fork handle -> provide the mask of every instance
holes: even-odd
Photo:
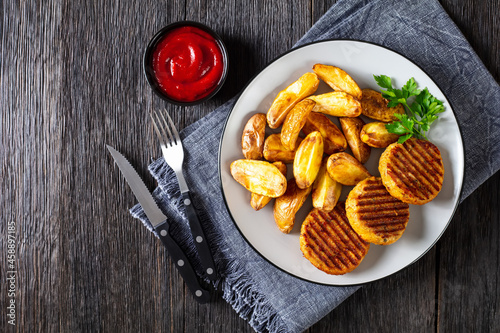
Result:
[[[196,274],[189,260],[183,251],[174,239],[170,236],[167,223],[163,223],[156,226],[155,230],[159,236],[163,244],[167,249],[168,253],[173,261],[176,267],[193,295],[195,300],[202,304],[210,301],[210,293],[201,286]]]
[[[201,263],[204,268],[208,278],[214,282],[217,278],[218,274],[216,268],[212,254],[200,221],[192,203],[193,201],[189,191],[187,191],[182,193],[182,197],[186,210],[187,216],[190,226],[194,241]]]

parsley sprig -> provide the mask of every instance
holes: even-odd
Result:
[[[394,113],[399,120],[385,125],[386,129],[391,133],[401,135],[397,143],[403,143],[411,137],[415,137],[427,140],[425,134],[429,129],[431,124],[438,118],[438,114],[444,112],[443,102],[434,97],[426,88],[419,90],[414,78],[410,78],[404,86],[400,89],[393,88],[391,78],[385,75],[378,76],[374,75],[374,79],[380,87],[386,89],[381,91],[383,97],[389,101],[388,107],[396,107],[399,103],[403,105],[406,112],[405,114]]]

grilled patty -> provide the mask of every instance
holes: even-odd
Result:
[[[344,203],[339,202],[332,211],[326,212],[313,208],[304,221],[301,228],[300,245],[301,250],[306,258],[317,268],[329,274],[340,275],[350,272],[356,268],[361,262],[367,253],[370,245],[358,236],[349,224],[346,214]]]
[[[399,199],[404,202],[411,204],[422,205],[434,199],[441,190],[444,176],[444,170],[442,158],[439,149],[429,141],[411,138],[402,144],[396,143],[389,145],[380,157],[379,169],[383,183],[391,195]]]
[[[409,205],[390,195],[383,184],[381,178],[377,177],[371,177],[360,182],[351,190],[346,201],[346,211],[348,219],[353,229],[359,234],[361,238],[368,242],[380,245],[385,245],[392,244],[401,237],[405,230],[409,219]]]

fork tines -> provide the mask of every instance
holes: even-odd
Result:
[[[167,112],[165,111],[166,119],[162,112],[153,111],[150,115],[156,132],[161,143],[162,143],[166,146],[171,146],[176,145],[180,143],[180,138],[177,130],[171,118]]]

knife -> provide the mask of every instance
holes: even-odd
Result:
[[[195,299],[201,303],[205,303],[209,301],[210,295],[208,291],[203,288],[200,284],[196,274],[191,264],[183,251],[176,242],[170,235],[170,226],[167,217],[162,213],[148,189],[139,175],[127,159],[119,152],[109,145],[106,145],[113,158],[145,213],[149,220],[175,264],[177,268]]]

